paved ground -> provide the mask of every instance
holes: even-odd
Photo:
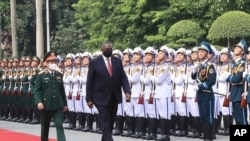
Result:
[[[39,136],[40,134],[40,125],[33,125],[21,123],[12,122],[4,121],[0,121],[0,128],[3,129],[15,131],[19,132],[26,133]],[[100,141],[101,139],[101,134],[85,132],[68,130],[65,130],[67,141]],[[184,137],[179,137],[171,136],[171,141],[184,141],[182,140],[189,141],[201,141],[201,139],[195,139]],[[118,136],[114,136],[114,141],[144,141],[141,139],[136,139],[125,137]],[[216,141],[229,141],[229,136],[221,136],[217,135],[217,137]],[[50,138],[56,138],[56,132],[55,128],[51,127],[50,130]],[[65,128],[67,125],[68,124],[65,124]]]

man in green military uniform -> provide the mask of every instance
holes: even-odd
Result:
[[[35,101],[37,104],[38,109],[40,110],[41,120],[41,141],[48,141],[49,127],[50,127],[51,117],[52,119],[53,117],[57,132],[57,137],[58,141],[66,141],[66,140],[63,127],[63,114],[67,109],[67,105],[65,92],[63,84],[63,75],[59,72],[55,70],[57,67],[58,60],[57,59],[57,54],[55,51],[51,51],[46,54],[44,58],[44,62],[46,63],[47,68],[43,71],[37,75],[37,77],[35,81],[34,92]]]

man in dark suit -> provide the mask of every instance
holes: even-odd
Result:
[[[102,141],[113,141],[112,134],[113,125],[115,120],[118,104],[122,102],[122,93],[121,89],[122,87],[126,95],[126,100],[130,100],[130,95],[131,93],[128,80],[123,68],[121,60],[113,56],[112,57],[112,43],[108,42],[104,42],[101,47],[102,55],[99,56],[91,61],[89,65],[89,69],[87,78],[86,91],[86,100],[89,107],[92,108],[94,104],[98,110],[100,118],[102,133]]]
[[[34,94],[35,101],[37,104],[37,106],[40,111],[41,119],[41,141],[48,141],[49,130],[51,119],[53,117],[54,121],[57,133],[57,137],[58,141],[66,141],[63,126],[63,117],[64,113],[67,109],[67,105],[65,92],[63,84],[63,76],[60,72],[56,71],[58,61],[56,55],[57,57],[57,53],[53,51],[49,52],[45,55],[44,60],[47,64],[47,68],[43,71],[38,74],[36,80],[35,79]]]

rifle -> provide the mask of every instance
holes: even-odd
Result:
[[[241,102],[240,106],[243,108],[247,108],[247,103],[246,99],[247,93],[247,83],[248,82],[244,81],[244,91],[241,97]],[[247,45],[245,40],[243,38],[240,42],[244,45],[244,52],[245,66],[245,71],[248,72],[247,61],[246,54],[248,50],[247,49]]]
[[[224,95],[223,107],[229,107],[229,98],[230,84],[231,83],[227,82],[227,92],[225,96]],[[233,71],[229,68],[231,68],[231,61],[230,50],[229,37],[228,38],[228,54],[230,62],[228,64],[228,72],[230,73]]]
[[[152,87],[151,85],[151,91],[148,102],[149,104],[153,104],[154,98],[153,99],[155,88],[155,82],[151,82]],[[155,72],[154,73],[155,69],[155,59],[156,55],[154,55],[154,59],[153,62],[154,64],[153,65],[152,76],[154,76]],[[154,81],[154,80],[153,79],[153,81]]]
[[[145,87],[143,83],[141,81],[141,88],[142,92],[141,92],[138,100],[138,104],[144,104],[144,93]],[[141,61],[142,59],[142,64],[141,75],[145,76],[144,67],[143,60],[143,56],[142,58]]]
[[[184,83],[184,90],[181,98],[181,102],[186,103],[186,90],[188,85],[185,81]],[[188,57],[187,52],[185,49],[186,53],[185,62],[186,60],[185,65],[184,75],[187,75],[187,55]]]
[[[82,88],[82,84],[79,80],[78,83],[78,89],[77,93],[76,100],[80,100],[80,91]],[[79,55],[80,61],[80,68],[78,73],[78,69],[77,72],[78,77],[82,78],[80,77],[81,73],[82,61],[81,55],[80,57]]]

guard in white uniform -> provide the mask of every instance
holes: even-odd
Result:
[[[155,88],[151,79],[154,74],[155,63],[154,61],[156,54],[156,52],[154,48],[152,47],[147,47],[144,53],[145,53],[144,59],[143,63],[144,63],[143,73],[140,77],[141,82],[143,85],[143,90],[144,104],[148,121],[148,127],[149,131],[147,136],[142,137],[143,139],[152,140],[157,138],[156,131],[157,133],[157,121],[158,117],[156,111],[156,103],[153,97],[154,97],[154,88]],[[142,123],[142,131],[145,132],[146,128],[146,124]]]
[[[86,119],[87,123],[86,127],[81,131],[86,132],[94,132],[93,125],[95,116],[97,120],[96,121],[96,131],[100,132],[100,126],[98,116],[98,112],[95,106],[92,107],[94,108],[89,108],[85,99],[86,97],[86,85],[87,79],[88,67],[90,60],[92,60],[94,57],[94,55],[97,56],[101,54],[99,52],[95,52],[93,55],[89,52],[84,52],[83,55],[82,65],[83,67],[81,72],[82,90],[82,95],[84,100],[83,102],[84,112],[86,115]]]
[[[84,99],[82,98],[81,93],[82,88],[81,79],[82,59],[82,55],[81,53],[77,53],[74,57],[74,65],[72,81],[73,85],[73,91],[72,96],[73,94],[73,98],[75,101],[74,105],[75,107],[75,113],[77,114],[78,120],[79,125],[73,129],[78,131],[84,129],[85,119],[84,109],[83,104],[82,105]],[[76,122],[76,118],[75,117],[73,122]]]
[[[179,48],[176,53],[177,54],[175,60],[175,70],[173,74],[171,74],[171,79],[173,82],[175,86],[175,88],[172,94],[174,94],[175,101],[176,111],[179,117],[179,126],[180,132],[175,135],[182,137],[185,136],[187,136],[188,132],[188,118],[189,116],[186,104],[186,100],[184,100],[186,95],[184,94],[184,90],[185,86],[184,79],[186,75],[187,66],[186,61],[186,49],[182,48]]]
[[[170,71],[166,62],[166,58],[168,57],[168,49],[166,46],[162,46],[158,51],[157,60],[158,64],[156,65],[154,75],[152,78],[152,82],[154,82],[155,88],[155,95],[154,95],[156,106],[156,110],[160,119],[160,124],[162,132],[162,136],[159,138],[155,140],[159,141],[170,141],[169,131],[170,129],[171,116],[173,113],[172,114],[171,94],[171,81],[170,77],[171,77]]]
[[[222,133],[220,133],[218,134],[224,135],[228,135],[230,134],[229,130],[229,126],[233,124],[232,109],[232,104],[229,100],[229,97],[230,83],[227,82],[228,75],[230,74],[231,65],[230,61],[231,55],[230,51],[228,51],[228,48],[222,48],[222,50],[220,52],[220,60],[221,64],[218,68],[218,78],[217,82],[218,86],[218,93],[226,95],[217,97],[219,98],[218,102],[219,102],[218,106],[220,107],[222,113],[223,119],[224,129]],[[225,101],[225,105],[223,104]]]
[[[130,73],[130,75],[128,75],[128,79],[131,84],[131,102],[133,106],[133,111],[129,111],[129,115],[133,116],[133,118],[131,124],[135,122],[138,130],[137,134],[131,135],[131,137],[136,138],[138,137],[136,136],[141,136],[141,131],[140,123],[142,123],[141,119],[146,118],[145,110],[145,106],[139,102],[139,97],[142,96],[142,85],[140,79],[140,77],[143,72],[143,64],[142,62],[144,54],[143,49],[140,47],[135,47],[133,51],[132,65]]]
[[[123,134],[123,128],[125,119],[125,115],[124,106],[126,101],[124,92],[123,91],[122,89],[122,94],[123,100],[122,98],[122,103],[119,103],[118,106],[116,119],[115,124],[115,130],[113,134],[115,136]],[[120,50],[116,49],[114,51],[113,49],[112,55],[120,59],[123,59],[123,54]]]
[[[72,123],[74,119],[75,113],[74,114],[75,109],[74,102],[72,98],[72,84],[71,79],[72,81],[73,66],[74,58],[74,54],[70,53],[68,53],[65,58],[65,60],[64,64],[65,68],[63,77],[65,92],[67,98],[67,102],[69,114],[69,125],[64,129],[72,129],[76,127],[76,126],[72,124]]]
[[[187,79],[185,80],[187,84],[186,96],[187,98],[187,105],[188,113],[190,113],[191,117],[191,126],[193,129],[192,134],[191,134],[186,137],[197,138],[201,137],[201,125],[199,116],[199,110],[197,101],[196,96],[196,92],[194,89],[194,88],[197,84],[195,79],[194,81],[191,77],[191,74],[193,69],[195,66],[199,66],[198,53],[198,47],[194,47],[191,52],[191,63],[188,63],[187,72]]]
[[[130,137],[130,136],[135,134],[135,123],[133,111],[133,105],[131,101],[125,101],[124,105],[125,119],[126,124],[127,128],[127,133],[122,134],[122,136]],[[123,57],[122,61],[124,69],[125,72],[127,76],[130,76],[132,67],[131,62],[132,62],[133,54],[133,50],[129,48],[126,48],[123,52]],[[132,85],[129,81],[130,85],[131,88],[132,86]],[[124,93],[123,90],[122,92]]]

